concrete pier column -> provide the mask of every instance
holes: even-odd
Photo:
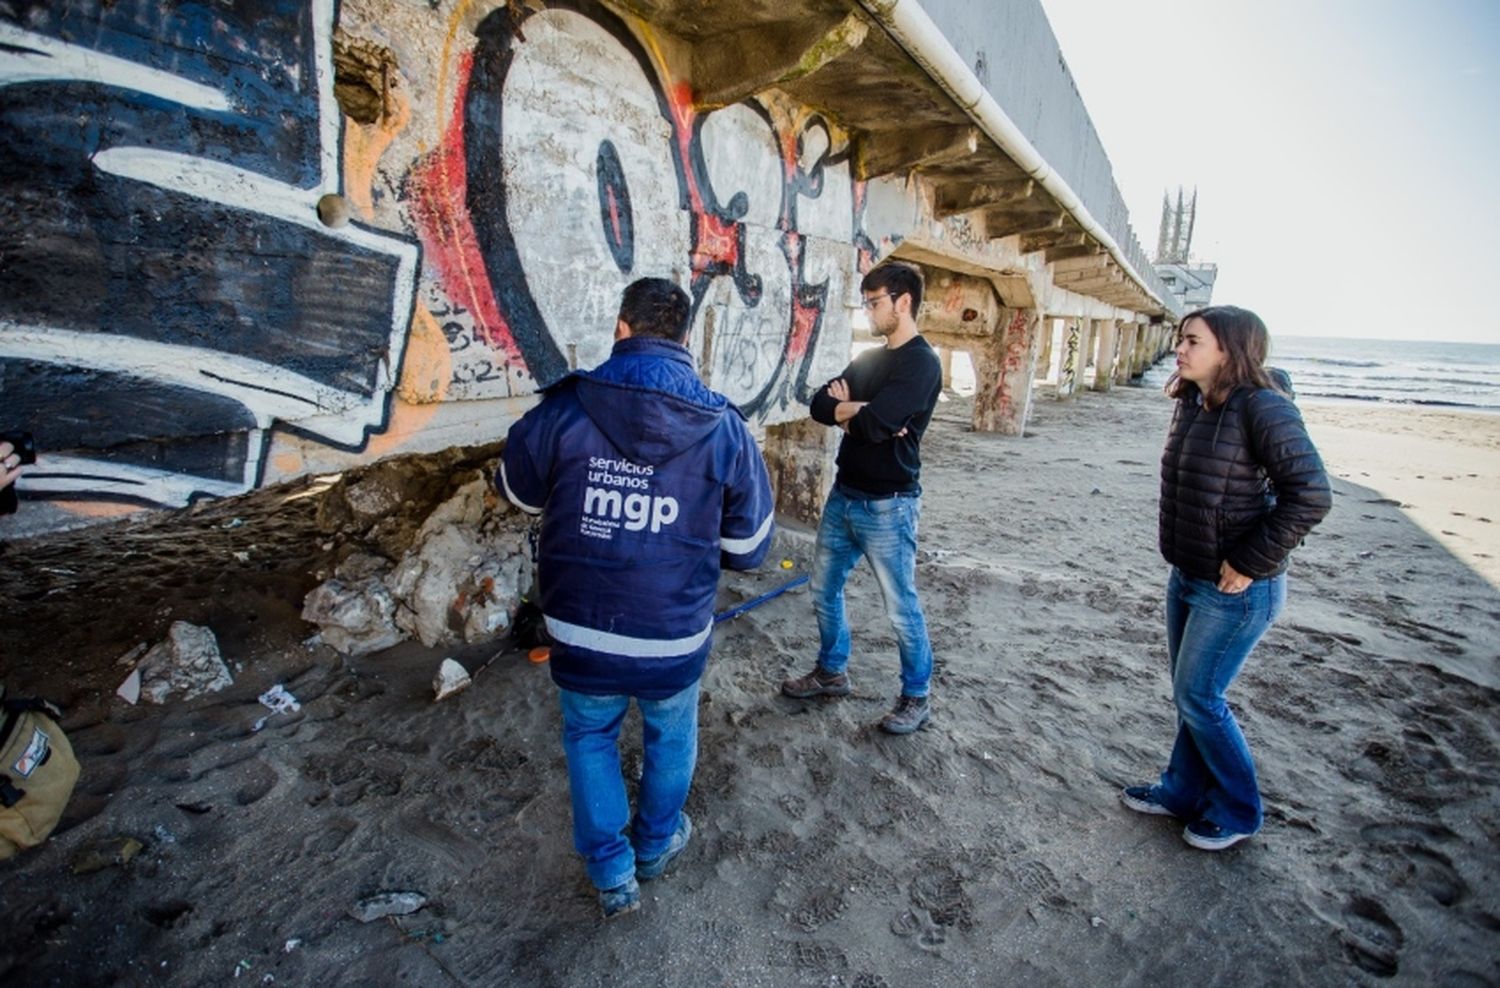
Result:
[[[1081,346],[1080,322],[1076,319],[1061,320],[1060,332],[1056,336],[1058,348],[1058,374],[1056,390],[1056,399],[1061,400],[1071,399],[1082,386],[1083,368],[1085,355]]]
[[[1077,385],[1079,391],[1086,389],[1088,385],[1088,370],[1093,360],[1093,344],[1099,320],[1085,319],[1080,321],[1079,371]]]
[[[1120,329],[1118,356],[1116,362],[1114,383],[1119,384],[1128,384],[1133,374],[1133,357],[1140,328],[1139,323],[1125,323]]]
[[[1033,381],[1036,374],[1043,330],[1049,323],[1038,310],[1030,309],[1002,309],[996,332],[970,353],[975,366],[976,388],[973,418],[974,430],[1022,436],[1031,406]]]
[[[1118,340],[1118,321],[1111,319],[1101,320],[1095,346],[1093,391],[1109,391],[1113,383],[1115,367],[1115,356]]]
[[[835,460],[841,432],[837,429],[824,426],[809,417],[767,427],[762,449],[775,496],[778,513],[815,526],[821,515],[822,505],[835,475]]]
[[[953,351],[951,347],[944,346],[937,349],[941,367],[942,379],[942,388],[946,390],[952,390],[952,371]]]
[[[1043,317],[1040,330],[1040,344],[1036,374],[1041,380],[1049,381],[1054,379],[1052,366],[1055,346],[1056,321]]]
[[[1157,360],[1157,328],[1152,325],[1143,325],[1140,335],[1140,346],[1136,347],[1140,354],[1139,369],[1136,373],[1145,373]]]

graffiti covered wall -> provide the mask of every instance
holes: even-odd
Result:
[[[385,401],[409,323],[417,254],[411,240],[357,226],[329,230],[316,217],[318,196],[337,189],[338,120],[318,84],[328,73],[330,6],[271,5],[251,11],[166,7],[141,1],[30,5],[18,21],[0,21],[0,121],[7,138],[0,147],[0,263],[7,289],[0,297],[0,384],[4,426],[33,430],[44,458],[23,482],[28,495],[178,507],[200,497],[237,493],[261,481],[272,428],[299,428],[330,447],[357,448],[385,422]]]
[[[620,290],[640,275],[667,275],[689,290],[694,304],[693,346],[705,378],[763,426],[802,418],[809,393],[847,360],[857,272],[884,250],[862,232],[866,187],[850,178],[848,138],[814,111],[774,96],[698,112],[677,43],[591,2],[549,2],[543,11],[509,3],[247,0],[233,4],[86,0],[0,13],[0,109],[8,137],[0,151],[0,265],[8,287],[0,303],[0,427],[33,430],[42,457],[21,482],[33,530],[141,507],[168,508],[403,452],[496,441],[540,386],[607,356]]]

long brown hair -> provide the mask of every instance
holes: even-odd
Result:
[[[1214,379],[1211,394],[1204,394],[1205,402],[1218,405],[1236,388],[1246,385],[1284,391],[1282,384],[1265,366],[1269,350],[1269,333],[1263,321],[1252,311],[1235,306],[1220,305],[1206,307],[1189,313],[1182,318],[1177,327],[1177,338],[1180,342],[1183,329],[1191,319],[1200,319],[1208,326],[1227,359]],[[1190,398],[1201,392],[1196,384],[1182,379],[1178,373],[1173,373],[1164,389],[1170,397],[1181,399]]]

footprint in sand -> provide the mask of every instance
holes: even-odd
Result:
[[[1469,896],[1469,887],[1453,866],[1452,860],[1442,853],[1419,847],[1410,847],[1402,849],[1415,873],[1414,883],[1439,904],[1445,907],[1455,906]]]
[[[802,899],[799,905],[791,913],[791,922],[803,932],[811,933],[842,915],[848,907],[844,886],[840,885],[814,890]]]
[[[163,929],[169,929],[173,927],[186,915],[192,912],[193,906],[189,901],[178,899],[170,899],[143,907],[141,911],[142,916],[153,925]]]
[[[337,852],[359,827],[357,821],[347,817],[339,817],[329,821],[322,830],[303,839],[301,857],[312,855],[331,855]]]
[[[1443,825],[1416,821],[1369,824],[1360,830],[1363,840],[1383,845],[1406,862],[1405,880],[1423,890],[1442,906],[1451,907],[1466,899],[1471,891],[1468,884],[1456,870],[1450,857],[1431,846],[1436,843],[1450,843],[1458,839],[1456,833]]]
[[[1352,962],[1362,969],[1380,977],[1393,977],[1399,970],[1399,953],[1404,943],[1404,933],[1378,901],[1365,897],[1355,897],[1344,910],[1345,927],[1340,936],[1346,954]]]
[[[905,910],[891,920],[890,929],[894,935],[904,938],[911,938],[918,947],[929,952],[937,952],[947,940],[947,935],[943,926],[935,922],[929,913],[923,909],[917,908]]]
[[[247,763],[240,770],[247,776],[235,791],[234,799],[238,806],[249,806],[263,798],[274,788],[278,778],[276,771],[267,763],[258,759]]]
[[[950,868],[938,868],[925,871],[913,881],[909,891],[912,905],[928,914],[934,923],[942,927],[956,926],[966,929],[973,925],[973,902],[966,892],[961,877]]]
[[[1362,838],[1371,842],[1415,843],[1424,844],[1436,841],[1452,841],[1457,839],[1457,834],[1446,826],[1414,820],[1371,824],[1362,828],[1360,832]]]
[[[800,971],[821,973],[843,971],[849,967],[847,956],[833,942],[806,940],[802,941],[779,943],[768,960],[772,967],[791,967]]]

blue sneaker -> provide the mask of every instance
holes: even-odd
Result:
[[[638,860],[636,866],[636,878],[642,881],[648,881],[660,877],[671,863],[686,847],[692,834],[692,822],[688,814],[683,810],[679,815],[679,823],[666,849],[659,855],[650,859]]]
[[[1206,819],[1201,819],[1188,825],[1183,832],[1183,838],[1190,846],[1207,851],[1220,851],[1252,836],[1252,834],[1233,831],[1222,827]]]
[[[605,920],[638,910],[641,904],[639,886],[635,878],[630,878],[624,883],[612,889],[600,891],[600,901]]]
[[[1151,815],[1176,816],[1173,812],[1160,802],[1156,786],[1138,785],[1124,788],[1120,794],[1120,800],[1128,808],[1136,812]]]

